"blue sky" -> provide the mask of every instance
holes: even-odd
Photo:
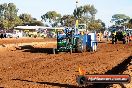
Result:
[[[27,13],[31,14],[31,15],[39,20],[41,20],[41,18],[40,18],[42,14],[44,14],[48,11],[52,11],[54,10],[62,14],[62,15],[67,14],[72,14],[73,11],[75,7],[75,1],[77,0],[0,0],[0,4],[5,3],[7,3],[11,2],[15,3],[15,4],[19,10],[19,14],[23,13]],[[132,19],[132,12],[129,11],[132,11],[132,0],[79,0],[79,5],[77,6],[88,4],[94,5],[95,7],[98,11],[96,15],[96,18],[99,19],[103,20],[106,24],[108,26],[112,16],[113,15],[117,13],[125,14],[131,17]]]

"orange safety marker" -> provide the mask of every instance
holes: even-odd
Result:
[[[85,75],[86,74],[86,70],[82,69],[82,67],[79,67],[79,74],[81,75]]]

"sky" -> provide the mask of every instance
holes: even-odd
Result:
[[[76,7],[76,0],[0,0],[0,4],[7,3],[14,3],[17,7],[19,10],[18,14],[27,13],[32,15],[32,17],[34,17],[38,19],[39,20],[41,20],[41,15],[42,15],[49,11],[56,11],[61,14],[63,15],[66,14],[72,14],[74,10]],[[132,5],[132,0],[79,0],[78,6],[85,5],[87,4],[94,5],[94,6],[97,10],[98,11],[96,15],[96,19],[101,19],[104,23],[105,21],[106,26],[107,26],[111,25],[110,21],[112,17],[112,15],[117,14],[124,14],[132,18],[132,7],[131,3]]]

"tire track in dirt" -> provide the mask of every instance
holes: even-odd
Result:
[[[34,87],[40,88],[44,87],[44,88],[48,87],[52,88],[65,87],[77,87],[76,80],[76,75],[78,75],[78,68],[79,66],[83,66],[87,71],[88,74],[103,74],[114,67],[118,64],[122,62],[126,57],[130,56],[132,48],[127,45],[117,44],[118,45],[104,44],[99,44],[98,49],[98,51],[93,53],[89,52],[79,53],[68,54],[70,53],[62,54],[55,54],[57,55],[43,53],[41,52],[33,53],[29,51],[27,52],[23,52],[26,50],[24,50],[9,51],[7,56],[7,53],[6,52],[3,56],[7,60],[3,60],[5,61],[9,63],[9,64],[11,68],[6,68],[9,66],[2,66],[0,67],[1,71],[1,75],[0,76],[2,85],[8,88],[9,88],[9,85],[12,88],[18,88],[18,86],[23,88]],[[10,56],[12,56],[13,61],[8,58],[9,55]],[[22,57],[26,58],[23,61],[19,59],[21,59]],[[8,60],[9,59],[11,62],[8,62]],[[12,79],[16,79],[17,80],[12,80]],[[18,58],[18,60],[16,59],[17,58]],[[27,61],[26,59],[27,57]]]

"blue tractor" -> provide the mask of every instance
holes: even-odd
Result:
[[[63,32],[61,31],[57,32],[57,49],[54,49],[54,54],[57,52],[68,52],[72,53],[75,52],[79,52],[92,51],[93,47],[92,49],[91,45],[92,47],[91,42],[91,35],[85,34],[83,35],[76,33],[76,29],[71,28],[73,29],[66,28]],[[95,42],[97,46],[97,41],[95,41]]]

